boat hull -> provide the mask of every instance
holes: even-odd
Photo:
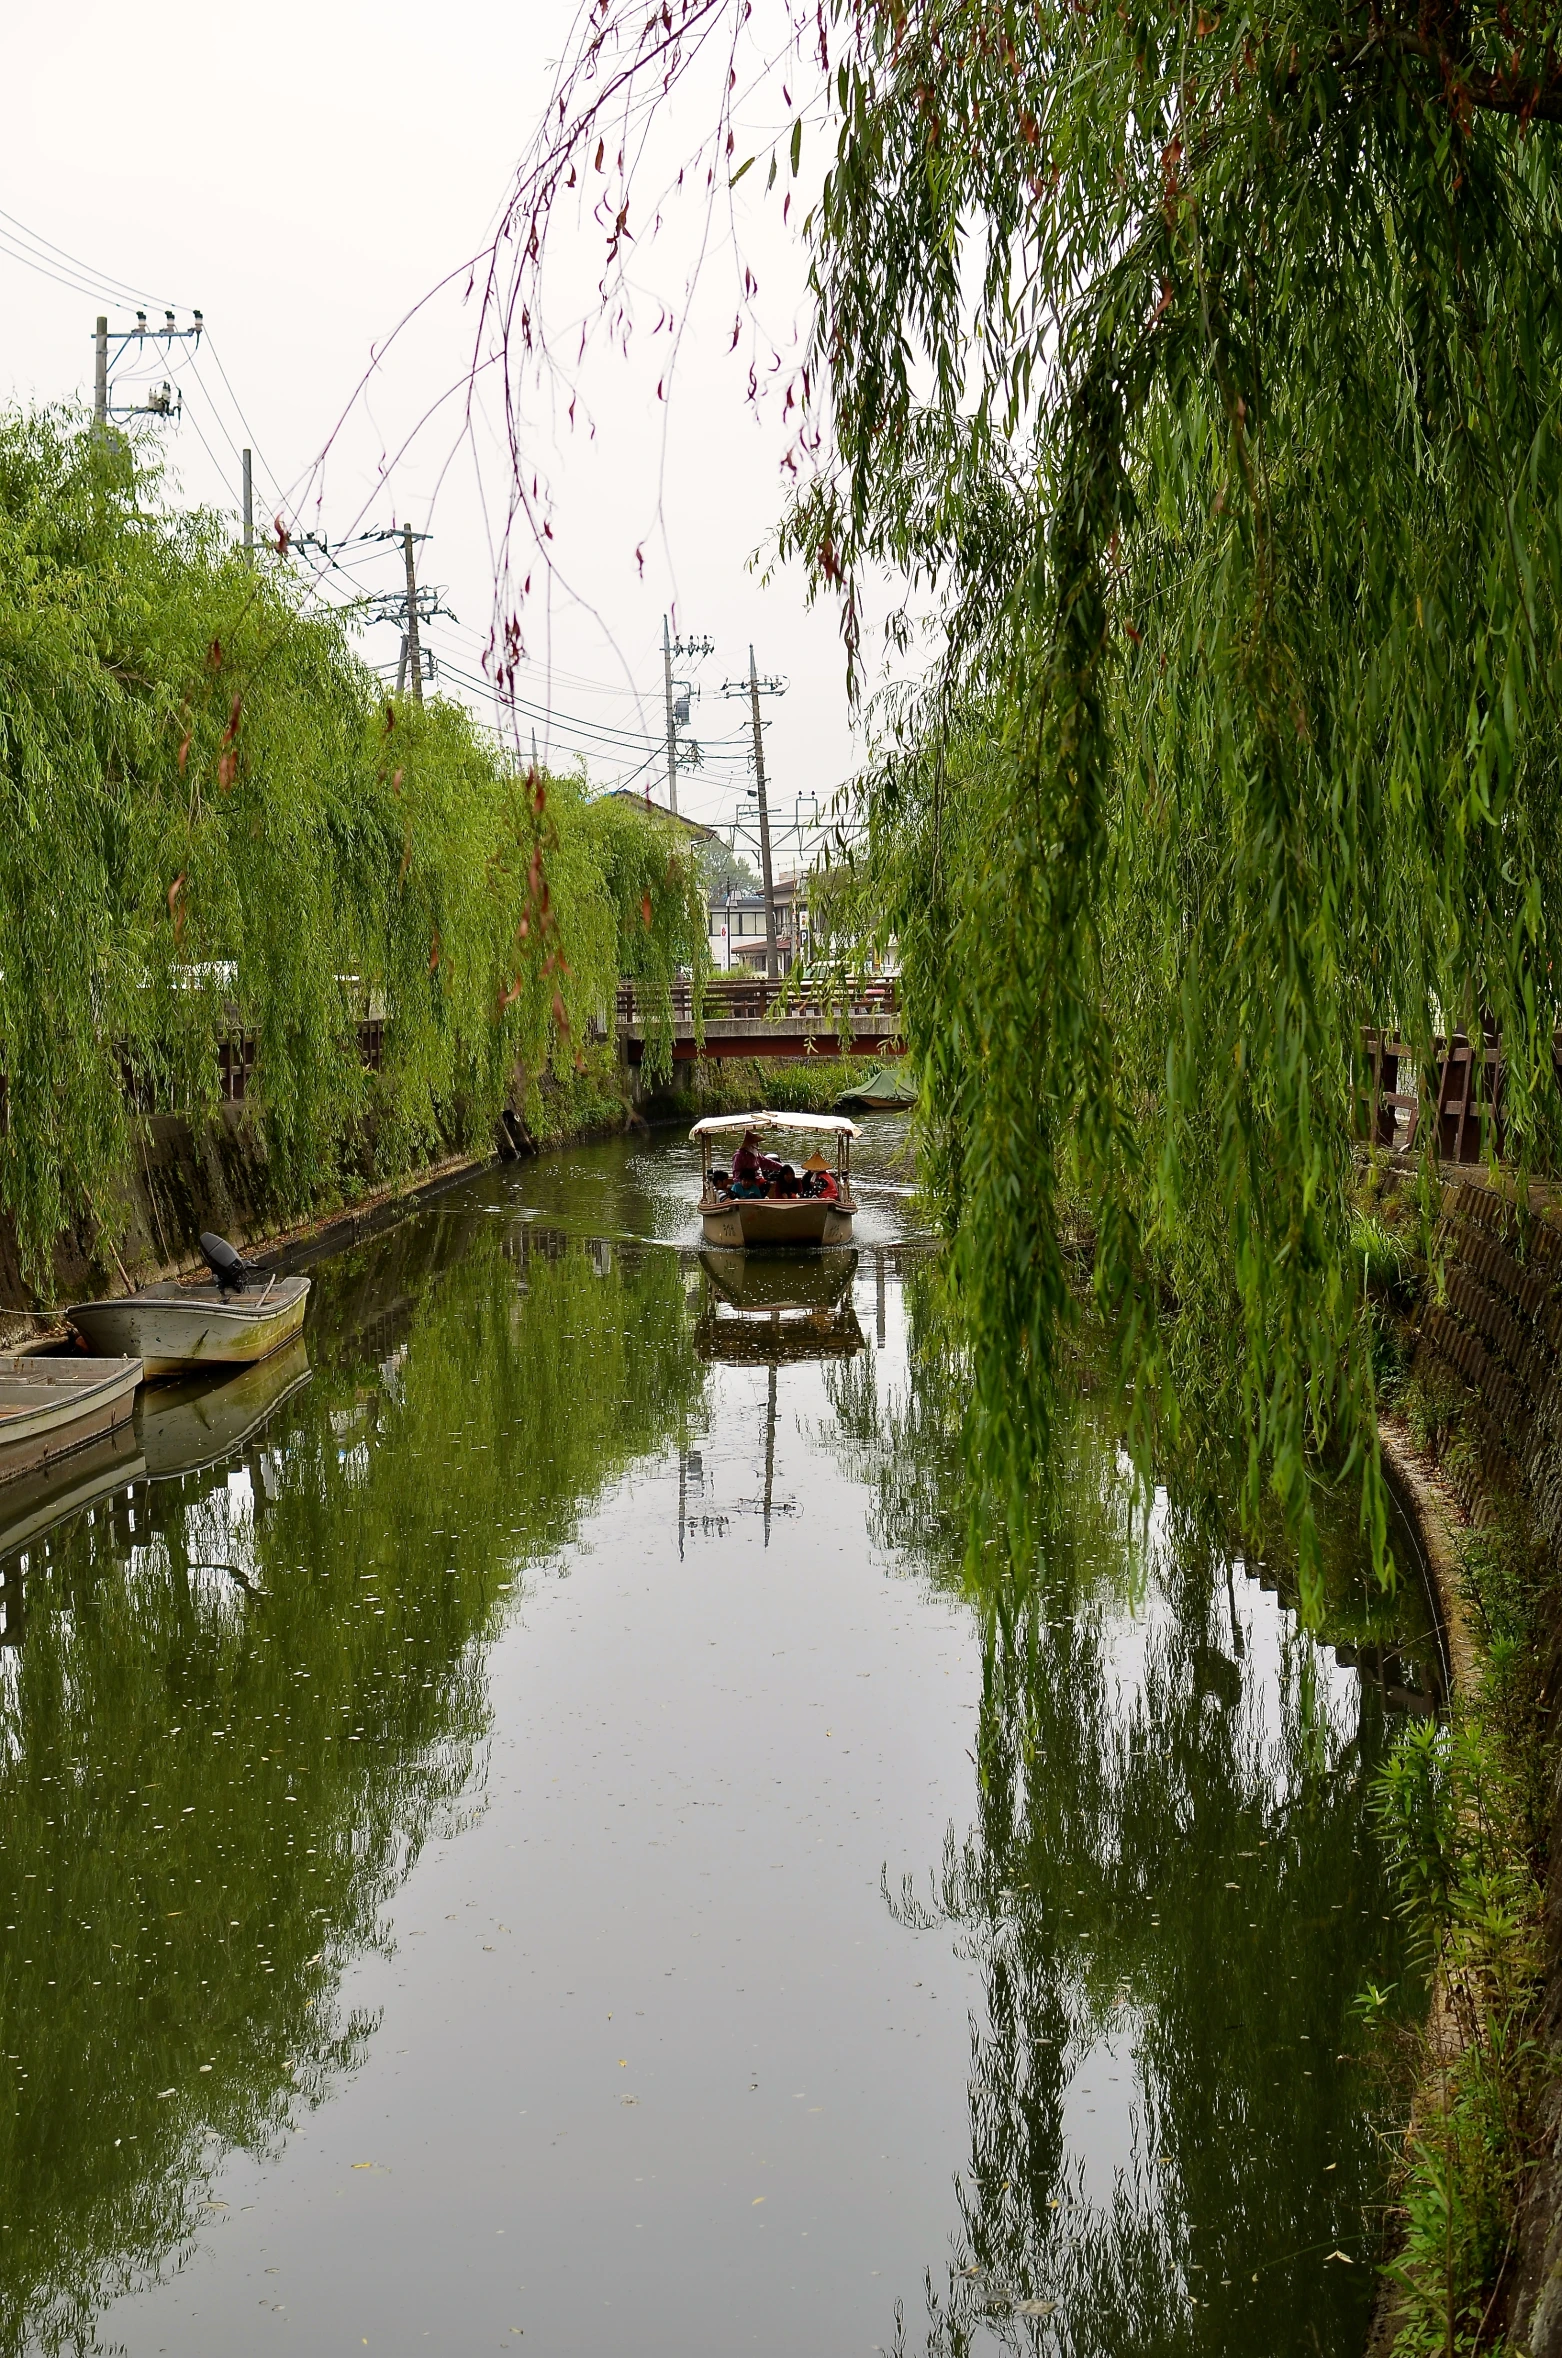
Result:
[[[0,1482],[31,1473],[129,1423],[143,1370],[137,1356],[46,1358],[0,1354]]]
[[[701,1211],[704,1240],[708,1246],[732,1248],[841,1246],[852,1242],[855,1206],[845,1198],[756,1198],[703,1201]]]
[[[124,1351],[139,1356],[149,1377],[191,1367],[241,1367],[268,1357],[298,1335],[304,1322],[311,1280],[292,1276],[259,1291],[222,1300],[215,1285],[191,1287],[153,1287],[108,1301],[72,1306],[66,1315],[91,1348],[101,1351]]]

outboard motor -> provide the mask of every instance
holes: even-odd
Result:
[[[236,1250],[227,1240],[212,1232],[202,1232],[199,1240],[202,1253],[224,1299],[230,1290],[241,1292],[254,1273]]]

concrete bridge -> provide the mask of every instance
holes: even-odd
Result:
[[[882,1058],[900,1054],[904,1048],[897,986],[893,978],[855,983],[846,994],[745,976],[712,976],[704,989],[703,1039],[696,1039],[690,984],[673,986],[673,1058],[676,1063],[709,1060],[853,1055]],[[635,984],[623,982],[617,994],[617,1029],[620,1053],[632,1068],[642,1063],[650,1026]]]

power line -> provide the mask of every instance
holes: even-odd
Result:
[[[0,221],[10,226],[0,234],[14,249],[19,240],[64,264],[88,283],[74,291],[98,295],[112,295],[116,300],[132,302],[159,302],[162,298],[150,296],[146,289],[133,286],[110,274],[102,273],[29,227],[17,217],[0,208]],[[48,275],[58,277],[58,273],[45,259],[30,257],[24,252],[15,252],[14,257],[28,262]]]
[[[528,720],[542,721],[551,728],[564,728],[600,743],[602,750],[623,755],[650,747],[649,759],[658,757],[665,751],[661,740],[645,733],[621,730],[509,693],[491,679],[480,679],[448,659],[443,666],[446,676],[496,699]]]
[[[245,413],[229,378],[220,352],[208,333],[207,347],[218,370],[248,440],[249,446],[261,460],[277,498],[279,506],[286,505],[286,495],[281,488],[280,479],[265,457],[253,428]]]

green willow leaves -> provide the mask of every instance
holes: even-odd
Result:
[[[0,420],[0,1185],[31,1277],[45,1285],[50,1248],[66,1221],[85,1217],[113,1231],[116,1188],[133,1155],[133,1104],[198,1114],[216,1109],[218,1038],[242,1031],[256,1040],[255,1098],[279,1210],[300,1209],[412,1164],[436,1147],[485,1138],[519,1065],[531,1087],[552,1071],[568,1079],[595,1020],[610,1016],[621,971],[657,990],[706,959],[702,898],[695,866],[673,833],[623,801],[588,802],[577,782],[523,778],[457,705],[388,704],[332,616],[278,557],[247,568],[214,518],[168,513],[154,471],[56,414]],[[365,1015],[384,1015],[383,1068],[364,1069],[356,1026]]]
[[[1555,106],[1548,28],[1498,10],[1052,6],[921,0],[844,12],[835,163],[813,216],[816,358],[828,386],[834,452],[794,505],[782,539],[841,600],[854,661],[866,586],[884,572],[906,586],[899,635],[932,616],[937,658],[864,785],[863,908],[903,948],[908,1019],[971,1338],[978,1454],[1015,1502],[1045,1441],[1057,1334],[1070,1306],[1063,1238],[1074,1205],[1137,1414],[1174,1413],[1195,1336],[1226,1354],[1249,1512],[1271,1485],[1302,1542],[1308,1594],[1317,1593],[1309,1469],[1322,1452],[1364,1474],[1367,1517],[1383,1540],[1364,1323],[1346,1244],[1363,1024],[1402,1024],[1428,1057],[1433,1030],[1494,1020],[1508,1053],[1507,1138],[1531,1160],[1555,1151],[1552,980],[1560,922],[1556,674],[1562,532]]]
[[[1437,1031],[1496,1023],[1507,1055],[1506,1141],[1530,1166],[1557,1153],[1553,973],[1562,900],[1556,803],[1558,604],[1562,578],[1557,28],[1535,0],[1291,0],[1257,13],[1215,0],[769,0],[680,0],[655,13],[603,0],[559,74],[555,107],[519,170],[493,252],[493,357],[545,376],[543,280],[553,206],[616,149],[601,199],[604,309],[628,332],[627,225],[650,220],[614,109],[703,99],[700,157],[678,177],[687,203],[730,206],[748,69],[776,75],[789,116],[834,130],[832,161],[809,212],[813,337],[780,414],[801,403],[779,551],[840,605],[853,691],[866,692],[865,617],[891,592],[890,642],[915,684],[886,705],[880,757],[858,788],[857,910],[864,931],[899,944],[926,1134],[972,1352],[970,1433],[989,1484],[1020,1525],[1048,1437],[1058,1341],[1074,1296],[1064,1238],[1086,1244],[1139,1443],[1168,1433],[1191,1382],[1226,1423],[1252,1519],[1267,1491],[1302,1542],[1306,1595],[1317,1597],[1314,1469],[1360,1476],[1364,1517],[1384,1548],[1367,1324],[1347,1241],[1363,1025],[1401,1025],[1427,1065]],[[733,344],[759,325],[747,269]],[[731,45],[719,95],[700,78]]]

